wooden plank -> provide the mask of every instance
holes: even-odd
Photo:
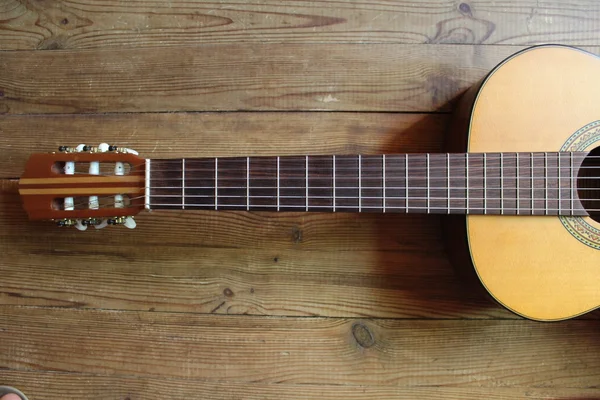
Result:
[[[197,379],[212,381],[268,383],[410,387],[417,386],[514,387],[596,388],[600,375],[600,354],[589,350],[598,347],[598,321],[572,321],[559,324],[543,324],[527,321],[428,321],[297,318],[232,317],[171,313],[47,309],[0,306],[0,364],[9,369],[75,372],[105,375]]]
[[[279,400],[283,398],[293,400],[307,400],[317,398],[327,400],[339,399],[356,400],[370,399],[391,400],[415,399],[432,400],[449,399],[472,400],[488,399],[493,400],[507,400],[520,399],[543,400],[553,398],[569,399],[580,398],[592,399],[600,396],[600,389],[594,388],[586,389],[527,387],[499,387],[489,388],[467,387],[421,387],[399,386],[366,386],[307,384],[297,385],[285,383],[248,383],[220,382],[191,379],[167,379],[126,376],[109,376],[74,373],[2,370],[3,383],[20,388],[32,399],[57,398],[64,400],[99,399],[121,399],[149,400],[174,398],[179,399],[227,400],[232,399],[266,400]]]
[[[374,3],[363,0],[329,1],[287,1],[283,3],[276,0],[239,2],[234,0],[214,1],[193,0],[187,1],[178,0],[164,4],[145,0],[105,2],[101,4],[90,0],[51,2],[23,2],[16,0],[5,0],[0,7],[0,48],[10,50],[37,49],[74,49],[119,46],[145,47],[232,42],[323,43],[411,43],[500,44],[530,44],[548,42],[578,45],[599,45],[600,7],[596,1],[528,1],[507,0],[500,2],[489,0],[470,2],[428,1],[387,1]]]
[[[0,178],[15,178],[21,175],[26,161],[32,153],[55,151],[59,145],[96,144],[101,141],[135,149],[145,158],[213,157],[267,155],[343,154],[441,151],[449,119],[447,115],[372,113],[267,113],[184,113],[73,115],[6,115],[0,118]]]
[[[478,81],[502,60],[522,48],[514,46],[433,45],[345,44],[254,44],[241,43],[204,46],[167,47],[157,51],[151,48],[105,49],[82,51],[55,51],[51,52],[25,51],[0,53],[0,114],[53,113],[202,111],[313,110],[413,112],[449,111],[449,102]],[[598,47],[590,47],[593,52],[600,52]]]

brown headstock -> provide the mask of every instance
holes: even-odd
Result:
[[[32,220],[54,220],[61,226],[73,225],[81,229],[88,225],[124,224],[133,228],[135,224],[130,217],[139,213],[144,207],[145,183],[145,160],[141,158],[132,150],[102,144],[98,147],[90,147],[82,145],[76,148],[60,147],[61,152],[45,154],[33,154],[25,165],[25,170],[19,182],[19,190],[24,208]]]

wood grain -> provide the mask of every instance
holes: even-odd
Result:
[[[124,112],[317,110],[354,111],[417,112],[446,111],[451,109],[449,102],[483,77],[502,60],[522,48],[514,46],[431,45],[345,44],[250,44],[242,43],[205,46],[186,46],[157,50],[150,48],[112,49],[43,52],[25,51],[0,53],[0,114]],[[592,52],[599,53],[599,47],[589,47]]]
[[[596,388],[600,373],[600,355],[592,349],[598,346],[599,321],[571,321],[560,324],[543,324],[527,321],[456,321],[349,320],[345,319],[232,317],[172,313],[85,311],[0,306],[0,365],[9,369],[75,372],[105,375],[197,379],[212,381],[300,384],[368,385],[398,387],[417,386],[512,387],[543,387]]]
[[[428,152],[441,151],[449,119],[447,115],[376,113],[294,113],[263,112],[259,113],[167,113],[64,115],[5,115],[0,118],[0,178],[20,178],[27,160],[33,153],[56,151],[59,145],[96,144],[103,142],[129,147],[138,151],[141,157],[164,158],[257,155],[332,154],[371,154],[399,152]]]
[[[598,312],[561,324],[542,324],[521,320],[463,284],[448,262],[437,216],[289,214],[229,212],[157,212],[140,215],[136,231],[116,228],[81,233],[27,220],[14,189],[30,153],[52,151],[59,145],[106,142],[135,148],[144,157],[217,157],[248,155],[339,154],[441,151],[454,99],[506,57],[528,44],[551,42],[578,45],[599,54],[600,3],[589,0],[364,1],[240,1],[0,0],[0,87],[0,383],[22,388],[32,400],[48,398],[126,400],[166,398],[246,399],[430,399],[599,398]]]
[[[462,282],[447,260],[440,236],[439,219],[435,217],[398,215],[296,214],[213,212],[176,212],[160,211],[138,217],[138,227],[134,232],[118,227],[83,234],[73,229],[60,229],[48,222],[27,222],[16,195],[1,195],[0,223],[3,228],[1,250],[4,255],[0,268],[3,283],[0,289],[0,304],[61,307],[168,311],[225,314],[334,316],[405,318],[517,318]]]
[[[180,399],[194,399],[223,400],[228,399],[271,400],[287,399],[296,400],[322,399],[329,400],[342,398],[352,400],[361,400],[365,398],[387,400],[410,400],[414,399],[435,400],[447,399],[476,400],[484,399],[500,400],[529,399],[533,400],[586,398],[590,399],[600,397],[600,389],[524,387],[496,387],[492,388],[459,387],[374,386],[308,384],[268,383],[237,383],[175,378],[170,379],[128,376],[107,376],[92,374],[53,372],[35,372],[19,370],[2,370],[3,383],[22,389],[31,399],[58,398],[65,400],[79,400],[83,398],[91,398],[101,400],[121,400],[125,399],[148,400],[175,398]]]
[[[532,44],[546,42],[580,45],[599,45],[600,7],[596,1],[528,1],[505,0],[500,2],[489,0],[464,2],[450,1],[381,1],[374,3],[362,0],[330,1],[233,1],[174,1],[163,4],[146,0],[126,1],[33,1],[5,0],[0,3],[0,48],[9,50],[105,48],[111,46],[150,47],[231,42],[322,43],[402,43],[425,44],[445,43],[464,44]]]

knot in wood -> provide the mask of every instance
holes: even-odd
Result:
[[[223,292],[223,294],[227,297],[232,297],[234,296],[234,292],[229,288],[225,288]]]
[[[459,6],[459,10],[463,15],[472,16],[472,11],[470,5],[466,3],[461,3]]]
[[[297,227],[293,227],[292,230],[292,241],[295,243],[301,243],[303,238],[303,234],[301,229]]]
[[[368,348],[372,347],[375,343],[375,339],[373,334],[370,330],[367,325],[361,322],[358,322],[352,325],[352,333],[355,339],[360,346],[364,348]]]

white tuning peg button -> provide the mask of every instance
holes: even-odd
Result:
[[[102,229],[109,225],[108,224],[106,219],[103,219],[101,223],[100,224],[94,225],[95,229]]]
[[[108,151],[110,146],[106,143],[101,143],[98,147],[98,151],[101,152],[106,152]]]
[[[83,221],[79,219],[76,221],[75,228],[81,231],[83,231],[87,230],[87,225],[85,225],[81,222]]]
[[[130,229],[134,229],[136,226],[137,225],[133,217],[127,217],[125,221],[124,226]]]

